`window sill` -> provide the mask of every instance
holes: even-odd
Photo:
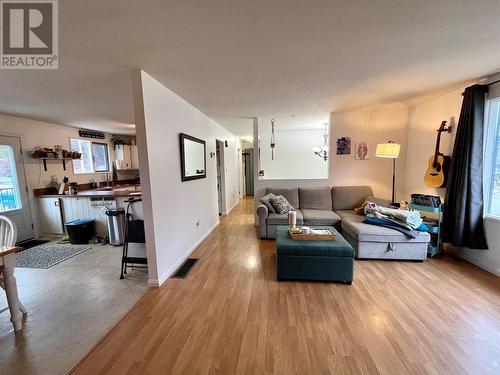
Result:
[[[483,219],[486,221],[488,221],[498,223],[500,224],[500,217],[491,215],[487,214],[489,215],[483,215]]]

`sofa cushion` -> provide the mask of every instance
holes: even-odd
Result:
[[[299,201],[298,188],[287,189],[267,188],[266,189],[266,194],[272,193],[277,196],[279,195],[283,195],[292,206],[296,209],[300,208],[299,203]]]
[[[271,198],[275,197],[275,195],[271,193],[268,194],[260,198],[260,202],[266,206],[268,210],[269,213],[274,213],[276,212],[271,202]]]
[[[279,195],[277,196],[271,197],[270,201],[276,213],[280,214],[284,214],[289,212],[293,210],[294,208],[286,199],[283,195]]]
[[[370,186],[334,186],[332,189],[332,198],[333,208],[335,211],[340,210],[351,210],[359,207],[363,204],[367,197],[373,196],[373,192]]]
[[[351,237],[359,242],[430,242],[430,235],[426,232],[420,232],[418,237],[415,239],[411,239],[404,234],[396,230],[380,226],[363,223],[364,216],[359,215],[355,216],[352,216],[342,219],[342,231],[347,233]]]
[[[343,220],[350,217],[355,217],[355,218],[359,217],[363,217],[359,214],[355,212],[357,211],[353,210],[338,210],[334,212]]]
[[[288,213],[282,214],[274,213],[270,213],[268,217],[267,218],[267,224],[270,225],[288,225]],[[303,224],[303,216],[300,210],[295,210],[297,214],[297,224]]]
[[[299,194],[300,208],[311,209],[332,210],[332,201],[331,188],[327,186],[326,187],[310,188],[299,188]]]
[[[336,213],[331,210],[304,209],[301,210],[305,225],[334,225],[340,221],[341,219]]]

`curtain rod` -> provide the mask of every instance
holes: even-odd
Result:
[[[497,80],[490,83],[486,84],[486,86],[489,86],[500,82],[500,79]]]

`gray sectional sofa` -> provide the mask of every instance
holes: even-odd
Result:
[[[297,213],[297,224],[311,226],[334,226],[339,229],[344,237],[355,249],[357,259],[379,259],[426,260],[427,248],[431,235],[422,231],[416,239],[410,239],[405,235],[392,229],[363,223],[364,217],[353,210],[359,207],[369,198],[381,205],[388,205],[389,201],[373,198],[373,192],[370,186],[335,186],[332,188],[328,187],[281,189],[266,188],[266,194],[271,193],[284,196],[295,209]],[[277,225],[288,225],[287,214],[270,213],[266,205],[262,204],[257,207],[257,212],[259,220],[259,233],[261,238],[275,238]]]

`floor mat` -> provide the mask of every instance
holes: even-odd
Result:
[[[35,268],[46,269],[54,266],[70,258],[90,249],[92,247],[88,245],[61,245],[53,243],[50,243],[45,245],[40,245],[20,252],[16,254],[17,262],[16,267],[25,268]]]

